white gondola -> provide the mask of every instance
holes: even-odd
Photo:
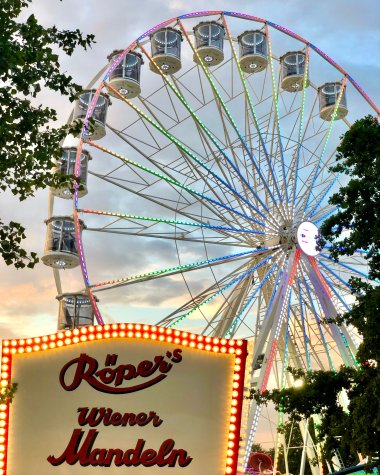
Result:
[[[90,125],[86,133],[87,136],[93,140],[98,140],[102,138],[106,135],[106,119],[108,108],[110,104],[110,100],[108,94],[100,93],[96,102],[92,116],[94,122],[92,131]],[[74,108],[73,117],[73,123],[75,123],[79,120],[82,121],[85,119],[88,109],[95,94],[96,90],[87,90],[82,92],[79,96]]]
[[[182,36],[181,32],[173,28],[167,27],[154,32],[150,37],[151,47],[151,55],[155,63],[164,74],[173,74],[179,71],[181,67],[181,48]],[[150,66],[152,72],[159,73],[155,65],[151,61]]]
[[[304,80],[306,60],[306,56],[304,52],[300,51],[294,52],[288,52],[280,58],[281,68],[281,88],[289,92],[296,92],[303,89],[304,84]],[[309,82],[308,80],[305,86],[308,86]]]
[[[73,147],[64,147],[61,157],[57,163],[56,172],[64,177],[75,176],[75,167],[77,151],[77,148]],[[86,195],[88,191],[87,186],[87,181],[88,161],[91,160],[91,154],[86,150],[82,150],[81,155],[79,176],[79,180],[80,188],[79,186],[78,196],[82,197]],[[73,196],[73,190],[66,186],[51,189],[53,195],[65,199],[71,199]]]
[[[58,331],[71,329],[94,325],[94,313],[90,299],[86,293],[74,293],[76,294],[64,293],[56,297],[59,303]],[[95,297],[96,301],[99,300]]]
[[[127,53],[126,53],[122,60],[113,70],[110,74],[108,84],[115,89],[126,98],[133,98],[137,96],[141,93],[140,81],[141,67],[143,60],[141,54],[132,51]],[[122,50],[115,50],[108,56],[108,60],[112,63],[122,52]],[[115,97],[119,97],[110,89],[108,89],[109,94]]]
[[[265,34],[258,30],[244,31],[238,38],[240,50],[240,57],[239,62],[243,71],[247,73],[256,73],[265,69],[268,65],[267,48],[267,38]]]
[[[342,82],[330,82],[325,84],[318,88],[318,92],[320,112],[320,117],[324,120],[331,121],[334,113],[335,107],[336,109],[335,120],[343,119],[348,113],[347,103],[346,96],[346,92],[345,88],[343,89],[340,101],[338,106],[336,108],[336,105],[338,101],[342,86]]]
[[[194,61],[199,63],[198,54],[203,63],[209,66],[215,66],[221,63],[224,59],[223,46],[225,34],[225,29],[222,25],[214,21],[208,22],[201,22],[193,28],[195,39],[197,54],[194,54]]]
[[[56,217],[52,217],[46,221],[47,226],[47,230],[44,254],[42,258],[43,263],[48,266],[59,269],[73,268],[79,265],[80,261],[77,246],[74,221],[72,217],[66,216],[58,216]],[[83,222],[80,221],[81,232],[83,230],[84,226]]]

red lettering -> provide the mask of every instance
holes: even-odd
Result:
[[[137,414],[131,413],[126,413],[122,414],[118,412],[113,412],[112,408],[93,408],[83,407],[78,409],[78,422],[80,426],[88,425],[91,427],[97,427],[101,422],[105,426],[134,426],[134,425],[143,426],[147,425],[152,421],[153,426],[157,427],[161,425],[163,421],[153,410],[148,413],[142,412]]]
[[[82,381],[86,381],[90,386],[99,391],[107,393],[123,394],[142,390],[156,384],[166,378],[168,373],[172,368],[174,363],[179,363],[182,359],[182,349],[175,349],[173,354],[168,350],[164,356],[154,356],[154,361],[144,360],[139,363],[136,368],[133,364],[120,365],[116,368],[106,367],[99,369],[99,364],[97,360],[86,354],[82,354],[65,364],[61,370],[59,379],[62,387],[67,391],[72,391],[78,388]],[[137,377],[146,378],[152,376],[157,372],[161,373],[149,380],[139,384],[131,386],[120,387],[124,381],[129,381]],[[74,366],[75,371],[71,383],[67,383],[66,378],[66,372]],[[106,359],[106,363],[115,364],[119,355],[107,355]],[[165,356],[170,359],[172,364],[165,360]]]
[[[95,429],[90,429],[82,445],[78,451],[84,432],[80,429],[75,429],[70,440],[68,445],[62,455],[57,458],[51,455],[46,459],[54,466],[58,466],[65,462],[70,465],[74,465],[79,461],[81,466],[87,466],[90,464],[88,460],[92,447],[97,437],[98,433]]]
[[[100,466],[109,467],[113,464],[118,467],[123,466],[132,466],[137,467],[141,465],[145,467],[150,467],[156,465],[160,467],[168,466],[173,468],[177,465],[181,467],[186,467],[192,462],[192,458],[188,455],[186,450],[182,449],[174,449],[175,443],[173,439],[168,439],[162,442],[158,452],[152,448],[148,448],[144,450],[146,442],[144,439],[138,439],[134,448],[125,450],[119,449],[92,448],[95,442],[99,432],[94,429],[90,429],[82,444],[84,432],[80,429],[75,429],[67,446],[63,453],[58,458],[50,455],[47,459],[50,464],[54,466],[58,466],[63,464],[74,465],[78,463],[82,466]]]
[[[182,361],[182,350],[180,349],[175,349],[173,352],[173,356],[171,360],[174,363],[178,363]]]
[[[87,424],[91,427],[94,427],[100,424],[100,423],[103,419],[105,412],[105,408],[92,408],[89,414],[90,415],[87,415],[88,411],[88,408],[79,408],[78,410],[79,414],[78,418],[78,422],[80,426],[83,426]]]

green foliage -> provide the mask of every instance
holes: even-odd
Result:
[[[338,150],[336,166],[332,167],[332,171],[345,174],[351,177],[350,182],[330,198],[330,203],[339,207],[339,211],[325,221],[321,229],[324,238],[332,241],[335,248],[331,254],[337,258],[341,255],[352,255],[356,249],[362,249],[369,252],[367,257],[370,269],[370,274],[373,279],[380,279],[380,125],[377,119],[369,116],[355,122],[349,131],[344,135]],[[350,229],[349,235],[342,238],[341,233],[346,228]]]
[[[301,387],[270,391],[260,394],[253,392],[253,396],[262,404],[272,400],[278,410],[281,406],[294,422],[318,413],[321,422],[318,428],[318,436],[324,445],[324,455],[328,459],[334,450],[338,449],[346,464],[357,464],[357,452],[372,457],[379,456],[380,445],[380,287],[353,277],[349,280],[357,300],[352,306],[351,311],[339,316],[336,320],[337,324],[345,323],[354,326],[362,338],[356,357],[359,365],[358,369],[342,367],[337,371],[314,371],[306,372],[291,370],[294,376],[301,377],[304,383]],[[331,197],[330,202],[338,207],[338,212],[327,219],[322,226],[323,241],[330,241],[333,248],[331,252],[332,257],[336,259],[343,255],[352,255],[357,248],[367,251],[366,257],[371,278],[379,281],[380,275],[380,125],[376,118],[368,116],[357,121],[343,137],[336,158],[337,162],[331,169],[336,172],[344,173],[350,176],[349,182]],[[345,411],[339,401],[342,391],[346,392],[349,402]],[[349,233],[342,231],[349,229]]]
[[[3,257],[6,264],[9,265],[13,264],[17,268],[22,268],[26,266],[32,269],[38,261],[37,255],[33,252],[28,256],[27,252],[21,247],[21,241],[25,239],[24,228],[18,223],[11,221],[7,226],[0,221],[0,252]],[[28,264],[24,263],[29,260]]]
[[[14,397],[17,390],[18,385],[17,383],[13,383],[8,386],[0,390],[0,404],[4,404],[8,405],[12,402]]]
[[[283,428],[283,432],[287,447],[287,457],[289,472],[296,475],[299,473],[299,467],[302,453],[303,441],[300,429],[298,423],[286,423]],[[270,456],[274,462],[275,457],[275,448],[265,449],[258,443],[254,443],[251,447],[251,453],[258,452],[264,453]],[[286,473],[285,457],[283,444],[281,444],[279,448],[279,454],[277,464],[277,470],[283,474]],[[312,473],[309,464],[305,464],[305,475],[311,475]]]
[[[28,7],[32,0],[2,0],[0,17],[0,191],[9,190],[21,200],[34,195],[35,190],[62,185],[62,179],[54,171],[54,160],[60,159],[61,151],[60,143],[67,134],[76,130],[66,126],[55,128],[50,125],[57,120],[56,110],[38,104],[39,94],[44,87],[66,96],[73,101],[81,87],[74,83],[72,77],[61,72],[57,49],[70,56],[78,45],[86,49],[93,43],[94,35],[83,36],[79,30],[58,30],[56,26],[44,28],[32,14],[23,24],[16,20],[24,8]],[[8,266],[12,264],[18,267],[33,267],[38,260],[34,253],[28,254],[21,248],[21,242],[24,237],[24,228],[16,223],[6,224],[0,221],[0,252]]]

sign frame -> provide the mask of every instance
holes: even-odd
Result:
[[[215,353],[228,354],[234,357],[234,365],[231,403],[229,412],[226,416],[228,423],[228,446],[225,456],[225,475],[236,475],[239,455],[239,444],[244,388],[244,380],[247,352],[247,341],[210,337],[172,329],[144,324],[125,323],[111,324],[84,327],[77,329],[62,331],[45,336],[22,339],[2,340],[2,348],[0,390],[7,388],[12,382],[12,356],[18,354],[25,354],[44,351],[54,351],[54,349],[87,342],[117,338],[127,340],[134,339],[147,340],[173,344],[202,351]],[[13,404],[0,404],[0,475],[7,475],[7,457],[10,413]]]

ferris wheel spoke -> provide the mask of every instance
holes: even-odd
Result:
[[[311,362],[309,348],[309,344],[310,340],[308,334],[307,336],[306,324],[305,313],[303,297],[303,292],[301,286],[301,280],[298,276],[297,282],[298,294],[300,308],[302,327],[303,336],[304,340],[304,345],[307,361],[307,370],[310,371],[311,369]]]
[[[101,282],[90,285],[90,287],[98,291],[103,290],[109,290],[110,288],[139,283],[143,281],[155,279],[163,277],[169,277],[181,273],[193,271],[226,263],[232,263],[243,259],[252,258],[252,255],[263,252],[262,248],[261,250],[256,250],[232,254],[219,257],[176,266],[152,271],[128,277]],[[101,286],[105,289],[100,289]]]
[[[315,259],[310,256],[307,262],[309,269],[308,276],[314,287],[326,318],[335,318],[338,313],[337,309],[331,298],[332,294],[324,276],[322,274],[318,267]],[[340,354],[344,362],[348,366],[357,365],[355,357],[356,347],[343,326],[340,328],[334,323],[329,323],[329,326],[333,334],[334,340],[337,345]],[[319,264],[326,268],[327,272],[332,272],[323,262],[319,261]]]
[[[265,223],[261,222],[256,219],[249,216],[248,215],[218,201],[179,182],[140,164],[125,157],[102,146],[91,141],[86,142],[92,146],[119,159],[126,164],[141,170],[160,179],[161,179],[170,184],[180,188],[201,199],[202,201],[205,200],[245,219],[261,226],[265,226]]]
[[[254,302],[253,301],[259,292],[263,287],[277,265],[278,259],[273,258],[272,268],[269,263],[264,267],[269,268],[269,271],[263,268],[264,276],[261,280],[259,275],[256,282],[253,276],[252,279],[245,279],[237,286],[232,291],[229,298],[225,300],[207,326],[205,332],[211,327],[213,328],[212,335],[220,338],[225,337],[231,338],[237,331],[242,324],[254,335],[253,325],[248,325],[245,318]],[[260,258],[261,256],[252,261],[252,265]]]
[[[265,29],[268,42],[269,58],[269,63],[272,86],[272,94],[274,106],[274,121],[277,129],[278,145],[280,152],[282,169],[285,192],[284,198],[289,202],[288,189],[286,182],[285,160],[284,155],[284,148],[282,142],[282,137],[280,125],[279,111],[278,102],[278,93],[274,71],[272,50],[270,34],[269,28],[267,24],[265,24]]]
[[[232,280],[222,287],[216,292],[210,296],[205,300],[198,304],[189,311],[183,315],[182,315],[169,325],[169,327],[174,326],[184,319],[190,316],[190,315],[201,307],[207,304],[215,298],[221,294],[226,291],[231,287],[235,285],[243,279],[250,275],[257,269],[263,265],[269,260],[275,256],[267,256],[264,260],[250,268],[243,273],[236,277]]]
[[[233,54],[235,64],[239,74],[244,90],[245,95],[253,120],[259,139],[262,149],[266,158],[266,162],[270,171],[277,193],[278,198],[282,201],[282,195],[280,192],[278,185],[278,181],[273,168],[273,165],[270,159],[268,152],[259,124],[258,120],[253,103],[247,84],[244,74],[240,66],[236,50],[234,46],[231,34],[225,16],[223,16],[223,21],[227,34],[230,45],[231,50]]]
[[[191,41],[187,32],[182,22],[178,23],[186,39],[203,70],[206,77],[224,112],[228,118],[231,125],[239,138],[242,145],[248,155],[258,174],[264,186],[272,200],[274,205],[278,210],[280,212],[277,202],[273,194],[271,189],[260,168],[246,141],[242,135],[227,106],[216,86],[212,76],[205,65],[198,52]],[[267,206],[259,196],[258,198],[260,203],[267,212],[269,211]]]
[[[330,216],[336,212],[339,211],[339,208],[335,206],[331,206],[327,207],[330,208],[329,211],[325,212],[322,216],[318,217],[319,216],[314,217],[313,221],[316,225],[322,222]]]
[[[264,286],[274,270],[277,268],[276,261],[270,268],[268,272],[265,274],[264,278],[260,281],[260,285],[256,288],[245,304],[241,310],[232,321],[230,326],[224,336],[228,338],[233,338],[244,319],[244,315],[247,313],[254,303],[254,300],[263,287]]]
[[[178,146],[177,147],[183,159],[191,171],[193,172],[194,176],[197,175],[209,189],[215,195],[219,201],[225,201],[231,206],[232,206],[230,198],[227,193],[223,193],[223,189],[220,186],[214,187],[211,186],[212,184],[200,171],[189,158],[182,148]],[[164,128],[162,124],[152,111],[146,104],[140,95],[140,99],[145,106],[156,122],[160,127]],[[220,170],[226,183],[233,183],[232,177],[228,178],[225,173],[224,169],[219,167],[219,171]],[[197,129],[199,133],[202,144],[204,146],[202,138],[204,138],[204,134],[199,131],[200,127],[201,126],[197,125]],[[233,198],[237,198],[241,208],[242,205],[239,201],[239,194]],[[222,200],[219,195],[220,192],[222,192],[224,196]],[[245,204],[249,203],[251,206],[251,202],[246,198]],[[196,153],[194,150],[188,149],[194,154]],[[215,151],[211,150],[212,155],[215,155]],[[217,159],[214,161],[219,164],[219,160]],[[217,188],[218,192],[215,192]],[[256,208],[253,209],[256,211]]]
[[[105,176],[97,174],[93,172],[88,172],[92,175],[100,179],[110,183],[117,187],[121,188],[127,192],[131,192],[140,197],[157,205],[175,213],[185,217],[189,219],[195,220],[201,223],[204,218],[197,215],[193,213],[188,213],[175,207],[170,205],[169,201],[165,201],[157,198],[132,189],[120,182]],[[206,204],[205,206],[214,212],[212,213],[218,216],[217,222],[225,223],[227,226],[230,222],[224,218],[223,215],[219,215]],[[178,204],[178,201],[174,202]],[[98,230],[104,230],[102,228]],[[219,232],[223,234],[221,230]],[[225,233],[225,237],[227,236]]]
[[[325,153],[329,139],[330,139],[332,130],[335,122],[335,118],[342,98],[346,83],[347,79],[345,76],[342,83],[338,97],[334,107],[334,111],[331,119],[327,134],[325,137],[323,148],[314,174],[312,179],[310,188],[308,193],[306,197],[306,201],[304,207],[304,213],[308,208],[311,194],[311,190],[312,190],[318,176],[319,169]]]
[[[195,295],[189,290],[191,298],[185,303],[183,305],[172,312],[167,316],[158,322],[157,325],[169,326],[183,316],[183,312],[187,312],[199,309],[199,310],[208,325],[209,321],[202,312],[202,309],[198,307],[200,305],[215,294],[216,290],[220,290],[224,286],[232,280],[241,275],[242,270],[247,269],[247,263],[244,263],[221,277],[210,286]]]
[[[335,371],[335,367],[331,353],[324,332],[322,324],[321,319],[317,311],[315,304],[315,299],[312,295],[311,287],[309,285],[302,269],[304,286],[305,286],[309,299],[308,307],[312,312],[314,316],[317,323],[321,339],[322,340],[326,355],[327,355],[329,363],[331,369]]]
[[[303,81],[302,99],[300,115],[299,124],[298,139],[298,143],[296,155],[294,175],[293,189],[292,206],[293,210],[295,205],[297,193],[298,174],[299,172],[300,156],[303,134],[304,134],[303,127],[305,107],[306,92],[308,80],[308,70],[310,49],[308,45],[306,48],[305,65],[305,71]]]
[[[227,227],[208,224],[201,222],[188,222],[184,221],[165,218],[150,217],[146,216],[131,215],[120,213],[111,212],[98,210],[82,209],[78,209],[78,212],[97,215],[102,216],[107,216],[119,218],[122,220],[127,220],[134,224],[135,224],[135,221],[146,221],[154,223],[162,223],[175,226],[189,226],[197,228],[205,228],[216,231],[226,231],[236,233],[243,233],[261,235],[266,234],[262,231],[259,231],[241,228],[239,229],[231,227]]]
[[[251,199],[247,194],[249,191],[255,199],[257,205],[260,205],[259,196],[253,187],[252,187],[247,178],[242,175],[241,169],[248,171],[248,168],[242,162],[240,168],[237,162],[237,157],[222,114],[220,111],[220,117],[223,127],[223,131],[225,136],[226,144],[220,145],[215,137],[195,113],[191,110],[190,106],[186,102],[185,106],[196,121],[197,125],[197,128],[203,131],[202,137],[207,143],[210,153],[214,156],[214,160],[226,180],[224,169],[222,168],[220,158],[215,153],[208,141],[209,138],[229,165],[228,170],[231,175],[231,167],[236,176],[240,181],[241,185],[244,185],[244,192],[246,200]],[[185,100],[179,89],[177,82],[173,76],[173,84],[169,82],[182,102]],[[233,160],[226,154],[225,149],[230,150],[233,157]],[[270,216],[261,215],[270,221],[273,221]],[[230,175],[231,182],[234,182],[234,178]],[[218,109],[220,108],[220,104],[216,102]],[[169,80],[164,77],[165,82]]]
[[[304,167],[304,172],[305,174],[307,169],[307,178],[303,180],[302,185],[299,190],[296,205],[298,208],[302,208],[302,203],[307,200],[308,195],[310,194],[311,206],[313,205],[313,200],[319,199],[319,192],[317,184],[312,189],[312,183],[313,179],[316,184],[318,179],[324,186],[323,176],[323,172],[328,171],[332,161],[334,159],[336,150],[331,154],[327,160],[321,163],[320,161],[321,153],[321,148],[326,141],[326,137],[328,133],[328,129],[324,129],[319,132],[321,139],[317,144],[315,144],[312,150],[307,149],[307,155]],[[302,144],[306,145],[306,139]],[[317,134],[313,135],[316,139]]]
[[[156,167],[165,175],[167,175],[174,182],[178,181],[167,170],[171,168],[169,164],[164,167],[158,161],[147,155],[140,150],[136,148],[134,144],[133,144],[124,137],[117,131],[111,127],[111,131],[112,130],[124,141],[131,146],[147,160]],[[236,216],[230,213],[231,219],[239,226],[239,223]],[[207,204],[204,205],[210,210],[214,209],[214,213],[219,215],[219,218],[223,216],[215,212],[215,208],[212,208]],[[171,187],[175,189],[175,186],[168,182]],[[181,210],[171,209],[176,212],[180,212]],[[184,175],[187,179],[190,178],[188,175]],[[226,197],[224,201],[230,202]],[[193,194],[193,191],[190,190],[190,193]],[[229,224],[229,220],[225,222]],[[203,176],[200,177],[204,180]],[[224,216],[222,219],[225,220]],[[145,180],[141,177],[145,182]]]
[[[123,96],[117,91],[110,86],[107,86],[116,94],[136,111],[140,115],[146,119],[149,123],[169,139],[176,147],[181,149],[184,153],[195,161],[199,165],[206,170],[209,175],[213,176],[214,179],[224,185],[232,194],[236,196],[250,208],[254,210],[258,214],[263,217],[265,217],[265,215],[249,201],[244,198],[234,187],[217,174],[204,162],[200,159],[186,146],[179,140],[166,130],[154,120],[149,117],[134,104]],[[254,218],[249,218],[258,223],[260,223]]]
[[[368,274],[361,271],[352,267],[351,266],[340,261],[337,261],[326,254],[320,253],[319,255],[319,259],[323,258],[328,261],[333,262],[335,266],[339,267],[339,266],[349,270],[370,280],[369,276]]]
[[[319,260],[319,264],[331,275],[349,289],[353,292],[354,292],[354,290],[352,286],[344,279],[340,276],[327,265],[324,262],[320,261]]]
[[[325,190],[320,194],[320,198],[319,199],[312,210],[310,211],[309,216],[310,218],[313,217],[321,205],[322,203],[329,194],[331,190],[334,186],[336,183],[338,179],[337,175],[325,188]]]
[[[324,275],[325,279],[331,290],[334,294],[338,301],[342,304],[346,311],[350,311],[351,307],[350,306],[344,299],[341,294],[337,291],[338,286],[333,283],[335,282],[330,281],[327,277],[325,273],[322,272],[322,275]]]

